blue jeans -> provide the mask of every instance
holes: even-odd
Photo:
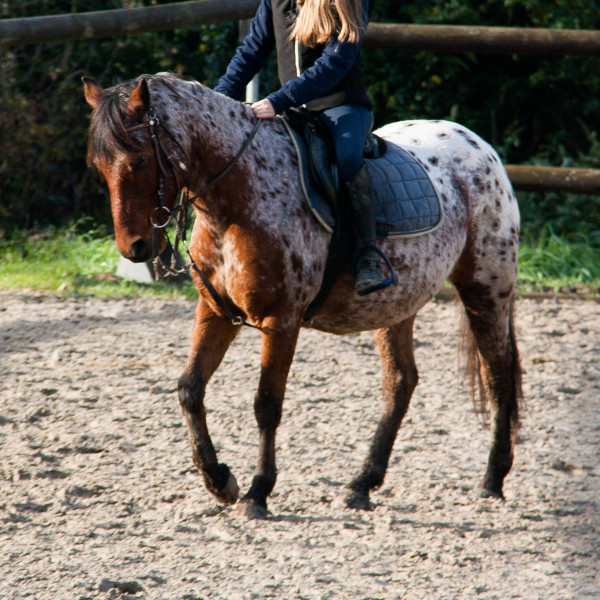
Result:
[[[317,114],[317,118],[324,127],[330,132],[335,149],[340,179],[346,181],[352,180],[364,165],[363,147],[373,124],[373,115],[366,107],[358,105],[341,105],[323,111]]]

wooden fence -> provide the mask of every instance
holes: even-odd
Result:
[[[138,8],[15,19],[0,20],[0,46],[71,41],[138,34],[144,32],[196,27],[204,24],[225,22],[250,18],[259,4],[259,0],[200,0]],[[370,23],[365,39],[365,47],[393,49],[427,50],[441,52],[505,53],[511,54],[600,56],[600,32],[588,30],[544,29]],[[557,191],[576,193],[600,193],[600,170],[506,165],[507,171],[516,190]]]

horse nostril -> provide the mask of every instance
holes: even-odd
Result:
[[[146,262],[150,257],[150,253],[149,246],[142,237],[131,244],[128,258],[133,262]]]

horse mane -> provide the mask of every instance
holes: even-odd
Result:
[[[150,88],[157,85],[163,85],[176,94],[180,94],[180,84],[187,81],[176,74],[168,72],[163,72],[152,75],[148,74],[141,75],[135,79],[123,82],[105,90],[98,105],[94,111],[89,133],[88,141],[87,160],[89,165],[96,160],[102,162],[107,161],[117,153],[122,152],[137,154],[141,152],[141,146],[127,130],[134,124],[132,118],[126,114],[126,102],[142,77],[146,80]],[[196,82],[191,82],[197,86],[202,87]]]

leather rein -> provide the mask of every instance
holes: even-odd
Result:
[[[216,185],[231,169],[247,149],[254,138],[262,119],[257,118],[249,134],[237,152],[225,167],[220,171],[197,193],[190,198],[187,186],[182,189],[176,177],[175,171],[164,150],[159,135],[159,127],[163,130],[177,146],[189,164],[186,153],[179,142],[160,121],[156,114],[154,107],[150,106],[148,113],[148,121],[127,129],[128,133],[149,128],[159,173],[157,193],[157,205],[149,219],[154,229],[153,238],[153,256],[158,253],[158,233],[160,229],[165,229],[169,223],[172,216],[176,214],[176,228],[174,241],[172,245],[165,230],[164,234],[172,250],[172,259],[170,267],[164,267],[168,275],[175,275],[186,272],[191,266],[201,279],[203,285],[224,316],[237,326],[247,326],[257,329],[261,329],[230,310],[210,281],[208,277],[197,265],[192,257],[186,242],[186,237],[188,226],[188,215],[186,209],[193,205],[195,201]],[[170,209],[164,204],[166,184],[168,175],[167,166],[169,167],[181,192],[180,202]],[[178,248],[180,240],[191,262],[186,265],[178,267]],[[196,209],[207,212],[205,209],[195,206]],[[154,261],[161,261],[158,256]]]

